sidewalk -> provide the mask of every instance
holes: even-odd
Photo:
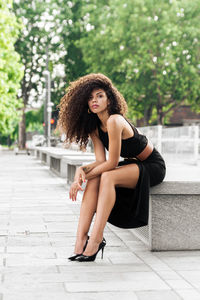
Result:
[[[106,226],[105,235],[107,242],[105,249],[103,261],[99,253],[95,262],[85,263],[71,262],[66,259],[73,251],[80,204],[81,194],[79,196],[79,200],[75,203],[69,200],[64,180],[49,172],[48,168],[32,157],[25,155],[16,156],[12,153],[1,151],[0,156],[0,253],[1,257],[0,266],[1,273],[0,300],[112,300],[171,300],[183,299],[188,300],[200,300],[200,251],[184,251],[152,252],[128,230],[123,230],[110,225]]]

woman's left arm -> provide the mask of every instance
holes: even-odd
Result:
[[[123,125],[120,119],[115,115],[111,115],[108,120],[107,123],[107,127],[109,139],[109,151],[108,149],[109,154],[108,159],[107,161],[103,162],[94,168],[88,173],[86,175],[86,180],[91,179],[96,177],[100,175],[104,172],[109,171],[115,169],[118,165],[121,149],[121,140]]]

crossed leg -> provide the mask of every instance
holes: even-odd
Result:
[[[115,190],[115,186],[119,187],[134,188],[136,187],[139,177],[139,168],[137,164],[130,164],[123,166],[117,167],[115,170],[104,172],[101,176],[100,182],[97,202],[96,215],[94,224],[88,244],[83,254],[89,256],[94,254],[98,249],[99,244],[102,240],[103,236],[103,232],[107,221],[111,211],[115,203],[115,197],[116,199]]]

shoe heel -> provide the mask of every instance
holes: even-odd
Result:
[[[103,241],[99,244],[99,248],[98,248],[97,252],[90,256],[87,256],[83,254],[77,258],[77,261],[82,262],[93,261],[95,260],[97,255],[100,250],[102,250],[102,257],[101,257],[103,260],[103,256],[104,248],[106,244],[106,242],[104,238]]]
[[[102,247],[102,252],[101,259],[103,259],[103,257],[104,247]]]

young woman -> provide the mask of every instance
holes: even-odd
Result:
[[[81,148],[86,147],[90,136],[93,143],[96,161],[88,165],[80,167],[76,170],[74,181],[71,185],[69,195],[73,202],[76,200],[77,192],[82,189],[81,185],[87,179],[87,183],[82,200],[75,247],[75,254],[68,259],[83,262],[95,260],[97,253],[102,249],[102,257],[106,242],[103,236],[104,229],[107,221],[116,226],[123,228],[134,228],[143,226],[148,224],[149,199],[149,187],[156,185],[163,181],[166,172],[165,163],[162,157],[147,138],[141,133],[124,117],[127,110],[127,105],[123,97],[113,85],[110,79],[102,74],[89,74],[71,83],[64,97],[61,99],[58,125],[66,135],[66,142],[75,142],[79,143]],[[88,233],[95,214],[94,224],[89,238]],[[105,149],[108,149],[108,159],[106,159]],[[125,159],[120,161],[120,157]]]

